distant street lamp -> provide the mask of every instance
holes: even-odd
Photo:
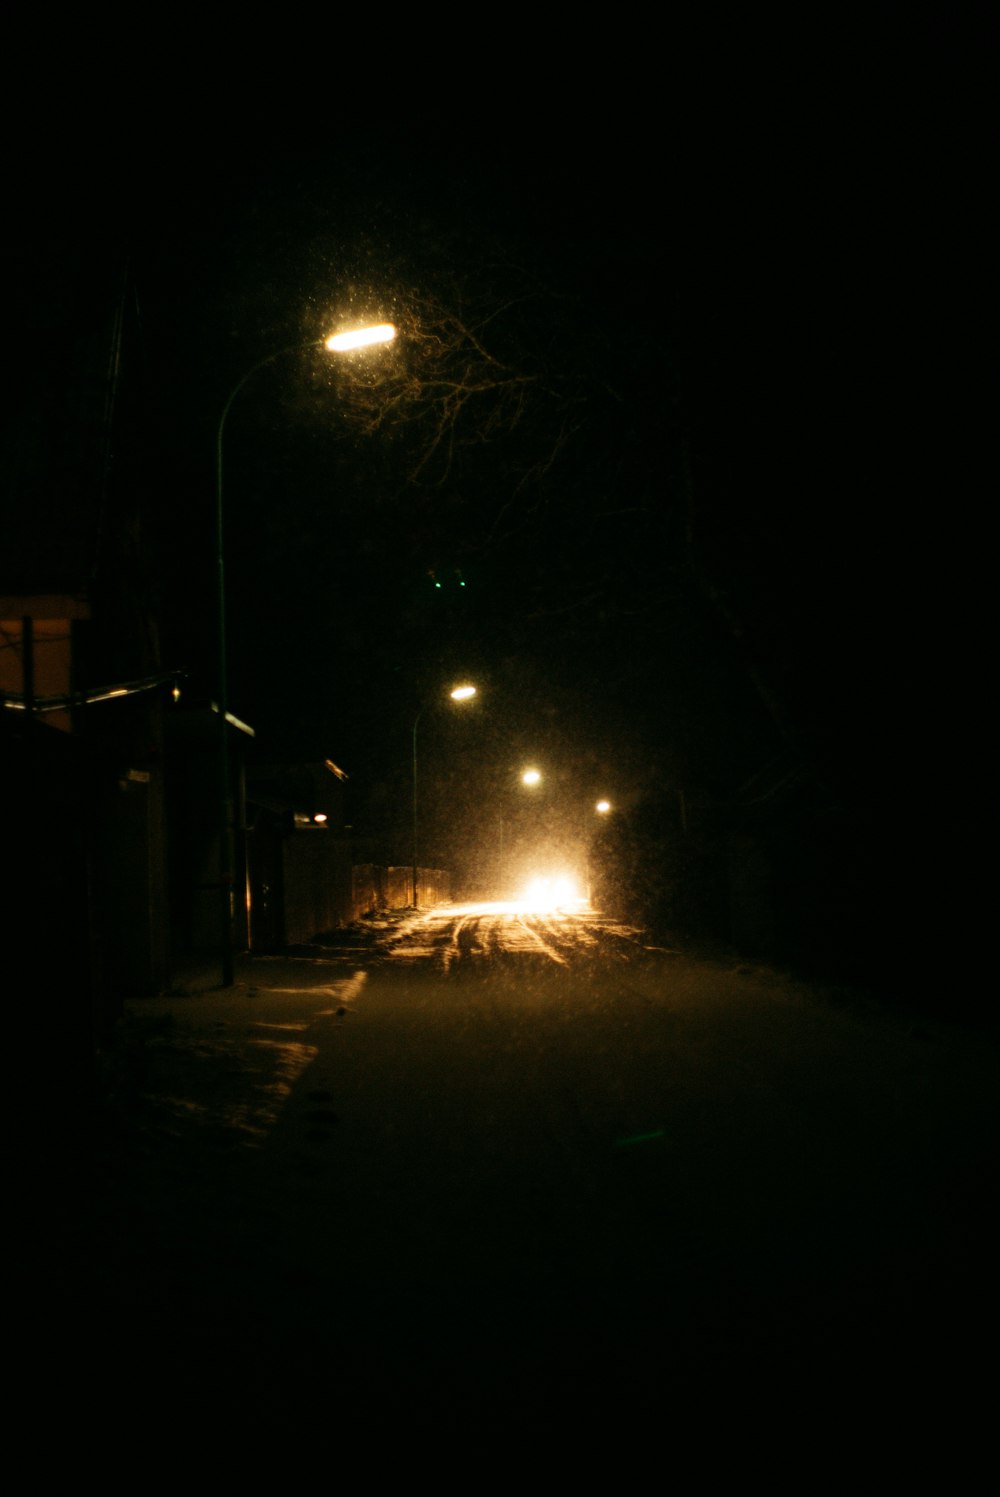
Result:
[[[218,689],[220,803],[219,826],[220,855],[219,878],[220,900],[220,930],[223,986],[232,986],[234,978],[233,927],[234,901],[234,819],[229,757],[227,723],[234,721],[229,714],[225,583],[223,505],[223,436],[227,417],[236,397],[254,374],[287,354],[323,346],[330,352],[342,352],[389,341],[395,337],[395,328],[388,323],[377,326],[345,332],[280,349],[260,360],[244,373],[232,390],[223,407],[218,424],[216,442],[216,540],[217,562]]]
[[[593,883],[592,868],[593,850],[592,846],[587,855],[586,868],[587,884],[586,895],[588,903],[592,902]],[[600,816],[608,816],[612,810],[612,804],[607,798],[600,798],[594,805],[595,812]]]
[[[498,895],[503,899],[504,885],[504,816],[502,808],[498,816],[499,840]],[[520,778],[521,783],[528,788],[534,788],[542,782],[541,772],[536,767],[529,767],[522,772]]]
[[[412,906],[415,910],[419,907],[418,892],[418,772],[417,749],[417,728],[424,709],[421,708],[414,722],[412,732],[412,829],[413,833],[412,854]],[[451,690],[449,697],[456,702],[464,702],[475,696],[478,688],[470,684],[463,684]]]

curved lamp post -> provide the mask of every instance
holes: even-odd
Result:
[[[227,722],[232,721],[229,713],[225,584],[223,504],[223,438],[226,420],[236,398],[246,384],[258,371],[288,354],[319,347],[339,353],[391,341],[397,332],[391,323],[333,334],[326,338],[299,343],[275,351],[260,360],[247,370],[232,389],[222,409],[216,434],[216,563],[218,642],[219,784],[220,803],[219,824],[220,846],[219,886],[220,890],[220,928],[223,986],[232,986],[234,978],[233,930],[234,898],[234,820],[228,744]]]
[[[413,909],[419,908],[418,891],[418,784],[417,761],[417,728],[424,709],[421,708],[414,722],[412,732],[412,900]],[[449,694],[452,701],[461,702],[476,696],[476,686],[466,684],[454,688]]]

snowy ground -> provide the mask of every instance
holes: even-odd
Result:
[[[238,1419],[250,1408],[294,1440],[303,1414],[350,1401],[352,1420],[410,1415],[441,1430],[480,1420],[496,1434],[513,1420],[613,1419],[620,1430],[638,1408],[647,1427],[709,1387],[787,1410],[802,1390],[809,1405],[863,1384],[869,1405],[881,1390],[961,1387],[968,1408],[977,1403],[967,1324],[988,1338],[997,1324],[990,1203],[995,1198],[998,1104],[996,1036],[881,1012],[856,995],[813,989],[771,970],[664,948],[580,905],[563,911],[492,905],[396,913],[280,957],[240,958],[230,991],[193,978],[172,996],[132,1000],[102,1066],[102,1128],[87,1224],[90,1295],[119,1358],[166,1395],[178,1381]]]

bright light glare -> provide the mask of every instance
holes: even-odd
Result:
[[[396,327],[391,324],[382,324],[331,335],[327,339],[325,345],[328,350],[340,352],[347,351],[375,344],[392,341],[396,335]]]
[[[466,700],[476,695],[476,687],[472,685],[463,685],[452,690],[450,694],[452,699],[458,701]]]
[[[600,813],[604,814],[610,812],[610,802],[603,798],[596,803],[596,810]]]
[[[520,896],[520,902],[524,908],[533,911],[551,911],[580,901],[576,880],[568,874],[551,877],[539,876],[531,879]]]
[[[539,784],[542,777],[539,771],[535,767],[525,771],[522,775],[522,782],[526,785],[531,786]]]

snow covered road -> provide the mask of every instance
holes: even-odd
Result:
[[[564,907],[543,908],[519,902],[491,902],[448,905],[403,917],[385,944],[385,954],[398,961],[429,964],[446,971],[461,963],[480,963],[486,958],[534,956],[567,967],[574,958],[600,955],[626,956],[656,949],[644,944],[640,930],[596,914],[585,902],[578,901]]]

